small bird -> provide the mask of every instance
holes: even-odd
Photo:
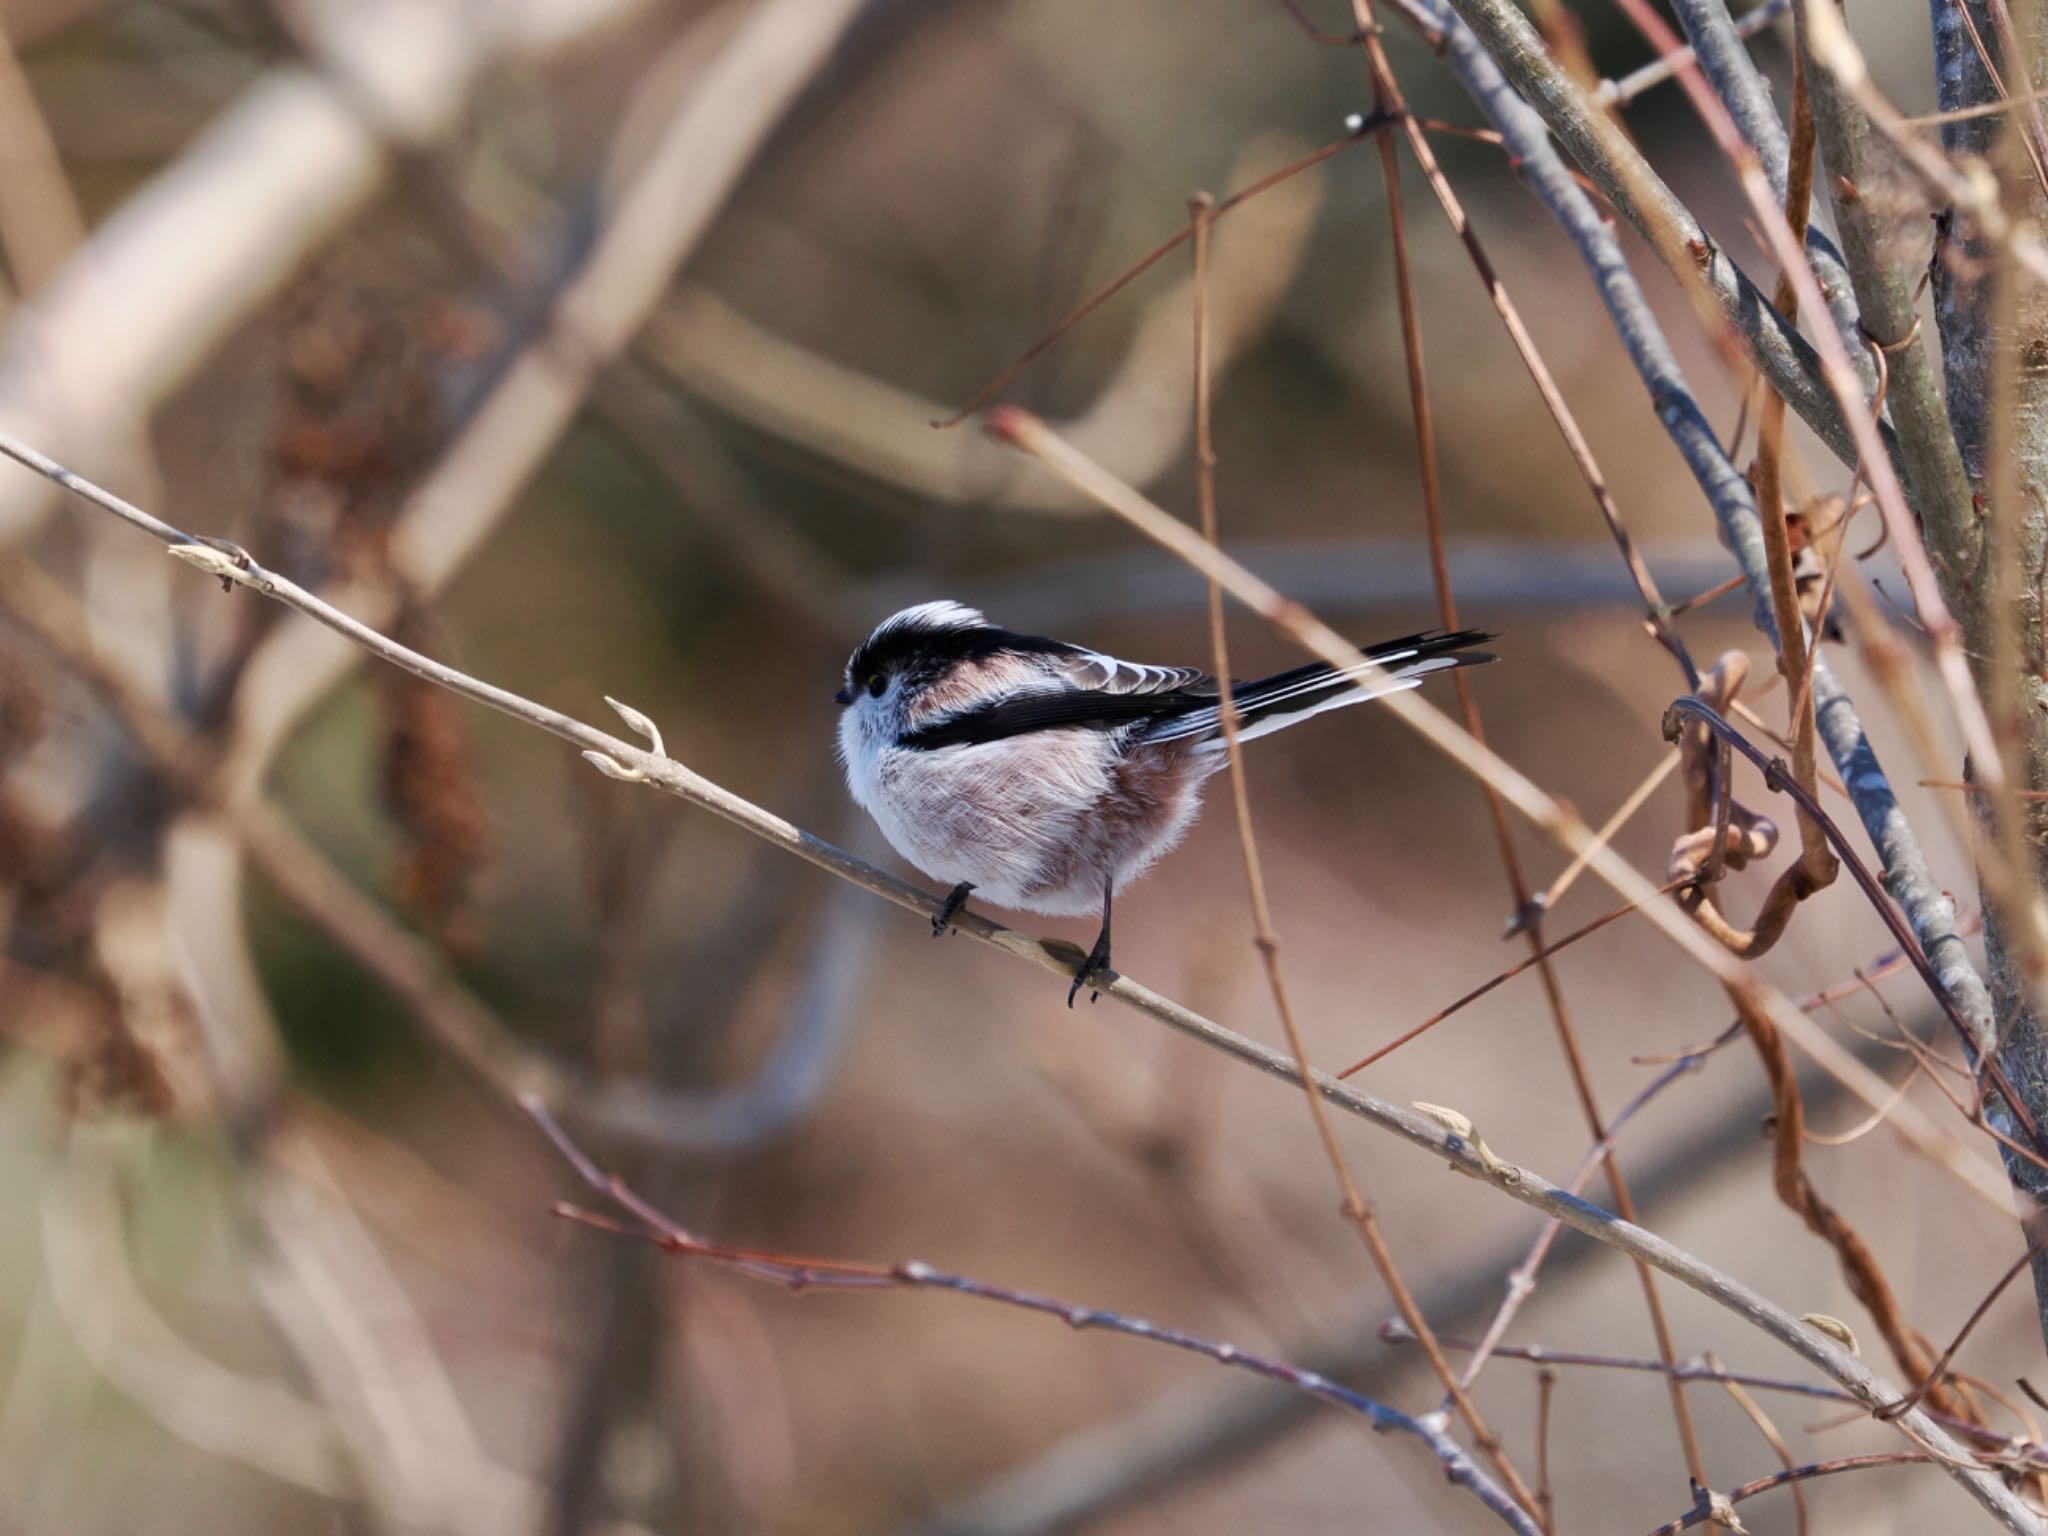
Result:
[[[1202,670],[1134,664],[1072,643],[1002,629],[962,603],[938,600],[905,609],[884,620],[850,656],[839,692],[838,752],[853,799],[871,814],[894,849],[925,873],[952,886],[932,929],[942,934],[972,891],[1000,907],[1056,915],[1101,912],[1101,931],[1069,987],[1068,1006],[1083,986],[1109,973],[1112,900],[1180,840],[1198,813],[1202,782],[1227,764],[1218,684]],[[1264,736],[1316,714],[1418,685],[1428,673],[1497,659],[1474,647],[1494,637],[1480,630],[1412,635],[1365,649],[1377,675],[1314,663],[1231,687],[1242,741]]]

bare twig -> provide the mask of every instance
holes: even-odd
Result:
[[[1619,894],[1637,903],[1655,926],[1724,985],[1740,989],[1782,1029],[1873,1107],[1889,1098],[1889,1085],[1866,1071],[1776,991],[1674,909],[1656,900],[1656,887],[1609,848],[1601,847],[1578,816],[1411,691],[1386,694],[1384,708],[1461,768],[1497,787],[1505,800],[1569,850],[1588,853],[1589,866]],[[991,416],[990,430],[1050,463],[1119,516],[1205,574],[1216,574],[1234,596],[1314,655],[1336,666],[1371,674],[1370,663],[1352,643],[1233,560],[1210,547],[1199,535],[1054,437],[1036,419],[1014,408],[1001,408]],[[1914,1135],[1915,1144],[1939,1160],[1952,1163],[1953,1152],[1936,1152],[1925,1137]],[[1995,1197],[2001,1208],[2009,1208],[2009,1189]],[[1983,1193],[1978,1174],[1965,1176]]]
[[[1447,29],[1446,58],[1522,164],[1526,180],[1578,245],[1616,328],[1651,393],[1653,405],[1707,496],[1749,584],[1757,626],[1775,639],[1766,557],[1753,497],[1700,411],[1611,230],[1566,171],[1535,112],[1513,89],[1471,31],[1441,11]],[[1823,662],[1814,663],[1811,678],[1818,727],[1883,863],[1887,884],[1904,908],[1946,992],[1967,1022],[1980,1051],[1989,1049],[1997,1036],[1990,994],[1957,930],[1954,905],[1937,879],[1863,731],[1853,704]]]
[[[1535,1497],[1507,1456],[1499,1440],[1436,1345],[1430,1327],[1394,1259],[1375,1212],[1352,1175],[1323,1101],[1314,1089],[1305,1042],[1286,987],[1253,824],[1232,687],[1222,588],[1213,573],[1208,582],[1210,632],[1235,818],[1244,861],[1255,944],[1304,1094],[1310,1116],[1342,1194],[1344,1213],[1361,1235],[1376,1270],[1421,1344],[1457,1412],[1519,1506],[1528,1515],[1537,1512]],[[1206,196],[1191,201],[1194,262],[1194,431],[1198,494],[1203,535],[1213,549],[1218,543],[1206,304],[1206,255],[1215,202]]]
[[[792,1289],[933,1289],[1057,1318],[1076,1330],[1102,1330],[1156,1343],[1271,1379],[1362,1417],[1374,1431],[1405,1433],[1419,1439],[1440,1462],[1449,1481],[1473,1494],[1507,1526],[1524,1536],[1538,1536],[1538,1528],[1528,1514],[1477,1465],[1437,1419],[1407,1415],[1319,1374],[1223,1343],[1110,1310],[1080,1306],[1051,1297],[943,1271],[915,1260],[886,1265],[827,1260],[741,1248],[700,1238],[663,1215],[617,1177],[604,1172],[572,1142],[537,1099],[524,1106],[588,1188],[618,1206],[630,1220],[626,1226],[567,1205],[557,1205],[556,1213],[590,1226],[652,1241],[666,1252],[714,1263],[745,1276]]]
[[[1688,46],[1661,54],[1658,58],[1617,80],[1603,80],[1590,96],[1594,104],[1604,109],[1624,105],[1651,88],[1666,81],[1693,62],[1696,56],[1693,46]],[[1765,0],[1734,22],[1736,38],[1747,40],[1791,11],[1791,0]]]
[[[1719,1504],[1732,1505],[1771,1490],[1820,1476],[1879,1467],[1922,1463],[1936,1459],[1923,1452],[1887,1452],[1852,1456],[1801,1466],[1744,1484],[1723,1495],[1708,1497],[1704,1489],[1699,1505],[1682,1517],[1657,1528],[1649,1536],[1671,1536],[1697,1525],[1711,1523],[1725,1526],[1726,1521],[1719,1511]]]
[[[99,226],[82,254],[11,320],[0,353],[0,424],[93,464],[104,460],[213,347],[291,278],[306,257],[374,196],[385,167],[380,134],[337,108],[330,85],[305,70],[290,67],[261,76],[168,167]],[[316,32],[335,32],[352,69],[401,133],[431,139],[455,123],[474,83],[503,59],[545,53],[640,10],[643,0],[541,0],[473,15],[423,9],[398,0],[333,0],[307,8]],[[25,536],[47,508],[26,486],[15,486],[0,502],[0,544]]]
[[[580,747],[609,775],[663,790],[705,808],[826,870],[928,917],[941,910],[939,900],[817,839],[661,755],[648,751],[399,645],[232,548],[201,542],[66,470],[41,454],[0,435],[0,450],[172,547],[182,558],[230,585],[243,585],[318,619],[382,659]],[[1738,1315],[1826,1373],[1873,1410],[1899,1398],[1900,1391],[1831,1339],[1745,1286],[1659,1236],[1579,1200],[1540,1176],[1500,1159],[1441,1122],[1354,1091],[1319,1073],[1310,1077],[1327,1101],[1416,1145],[1516,1199],[1655,1267]],[[1460,763],[1492,774],[1508,798],[1581,847],[1592,834],[1518,773],[1404,693],[1390,695]],[[1299,1084],[1303,1074],[1290,1059],[1222,1027],[1121,976],[1103,988],[1106,994],[1275,1078]],[[1942,1453],[1944,1469],[2008,1529],[2038,1536],[2048,1528],[1993,1476],[1963,1462],[1959,1446],[1916,1409],[1899,1419],[1901,1430]],[[1283,616],[1349,666],[1359,654],[1177,524],[1171,525],[1192,540],[1193,559],[1266,614]],[[1056,974],[1072,975],[1074,960],[969,912],[955,918],[956,928]],[[1735,964],[1673,912],[1678,939],[1719,976]],[[1609,853],[1594,868],[1634,897],[1655,889]],[[1728,975],[1774,1015],[1797,1011],[1751,977]],[[1159,515],[1126,487],[1106,486],[1127,516],[1133,505]],[[1950,1148],[1933,1154],[1955,1172],[1973,1166]],[[1080,473],[1101,489],[1099,472],[1084,464]]]

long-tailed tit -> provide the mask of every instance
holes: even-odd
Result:
[[[1066,642],[999,629],[970,607],[942,600],[906,609],[887,619],[851,654],[841,691],[838,748],[853,798],[873,816],[893,848],[924,872],[953,886],[933,929],[942,933],[971,890],[1001,907],[1061,916],[1101,910],[1101,932],[1069,988],[1069,1007],[1082,985],[1109,972],[1113,896],[1177,843],[1197,815],[1202,783],[1227,763],[1218,683],[1200,670],[1135,664]],[[1264,736],[1316,714],[1415,686],[1429,673],[1496,659],[1474,647],[1492,636],[1468,630],[1411,635],[1366,649],[1374,667],[1341,671],[1318,662],[1231,687],[1242,741]]]

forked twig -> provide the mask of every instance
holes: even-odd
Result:
[[[1222,587],[1212,574],[1208,582],[1208,613],[1234,813],[1247,879],[1254,938],[1289,1049],[1302,1080],[1310,1117],[1342,1193],[1344,1214],[1360,1234],[1375,1267],[1422,1346],[1456,1410],[1522,1510],[1533,1515],[1539,1507],[1534,1494],[1508,1458],[1498,1438],[1445,1359],[1389,1248],[1376,1214],[1352,1175],[1324,1104],[1312,1085],[1305,1042],[1286,987],[1253,824],[1232,687]],[[1206,318],[1206,254],[1214,200],[1200,196],[1191,203],[1195,268],[1194,342],[1196,471],[1203,535],[1214,548],[1218,539]]]
[[[981,1281],[913,1260],[890,1264],[850,1262],[740,1247],[703,1238],[677,1224],[615,1175],[606,1172],[572,1140],[537,1098],[527,1097],[521,1105],[584,1184],[624,1213],[624,1221],[558,1202],[556,1215],[615,1235],[649,1241],[666,1252],[714,1264],[751,1279],[784,1287],[792,1291],[907,1289],[939,1290],[1059,1319],[1076,1331],[1101,1330],[1158,1344],[1274,1380],[1361,1417],[1375,1432],[1400,1432],[1415,1437],[1436,1457],[1449,1481],[1469,1492],[1520,1536],[1540,1536],[1536,1522],[1453,1440],[1440,1418],[1408,1415],[1317,1373],[1225,1343],[1112,1310],[1078,1305],[1041,1293]]]
[[[599,755],[621,776],[701,805],[807,861],[928,917],[939,911],[939,900],[821,841],[688,770],[676,760],[661,757],[399,645],[234,549],[199,541],[93,484],[2,433],[0,451],[184,553],[184,558],[228,583],[244,585],[306,614],[385,660]],[[1833,1341],[1773,1302],[1659,1236],[1572,1196],[1533,1172],[1481,1154],[1471,1141],[1440,1123],[1315,1074],[1313,1080],[1326,1101],[1400,1137],[1510,1196],[1634,1257],[1642,1258],[1734,1313],[1822,1370],[1872,1410],[1897,1399],[1901,1391]],[[1303,1075],[1293,1062],[1121,976],[1105,989],[1109,995],[1278,1079],[1298,1083]],[[2010,1530],[2040,1536],[2048,1527],[1990,1473],[1965,1462],[1956,1443],[1917,1408],[1900,1418],[1901,1431],[1939,1451],[1946,1472]],[[1056,974],[1071,975],[1074,964],[1029,939],[971,914],[960,915],[959,929]],[[1568,829],[1578,824],[1502,763],[1510,798],[1534,804],[1548,823]],[[1452,727],[1454,757],[1470,757],[1470,741]],[[1235,590],[1250,577],[1232,567],[1228,584]],[[1943,1156],[1943,1164],[1959,1172],[1968,1165]]]

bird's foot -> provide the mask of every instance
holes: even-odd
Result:
[[[932,931],[935,938],[948,932],[953,919],[961,910],[974,886],[971,882],[961,882],[954,886],[945,897],[939,912],[932,920]]]
[[[1094,983],[1113,980],[1116,974],[1110,967],[1110,946],[1107,934],[1102,934],[1077,968],[1066,1003],[1071,1010],[1079,990]],[[1091,989],[1091,1003],[1099,1001],[1100,992]]]

